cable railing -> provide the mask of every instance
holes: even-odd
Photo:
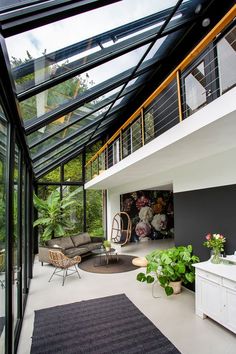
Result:
[[[92,158],[86,165],[86,181],[90,180],[116,164],[120,161],[136,151],[171,128],[220,96],[236,85],[236,77],[234,64],[236,59],[236,27],[233,22],[236,15],[236,5],[231,10],[183,61],[139,108]],[[228,26],[227,33],[221,36],[221,32]],[[232,71],[229,77],[229,67],[232,62]],[[227,64],[221,61],[227,57]],[[221,55],[222,50],[221,45],[224,51],[224,56]]]

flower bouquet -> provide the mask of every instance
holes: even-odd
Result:
[[[226,242],[226,238],[223,235],[219,234],[210,234],[210,233],[206,235],[206,241],[202,244],[205,246],[212,249],[213,251],[213,255],[211,258],[211,262],[216,264],[220,263],[220,253],[224,251],[224,243]]]

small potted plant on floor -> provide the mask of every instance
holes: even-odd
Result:
[[[140,272],[137,276],[137,280],[141,282],[153,283],[155,279],[154,276],[158,280],[161,286],[165,289],[166,295],[178,294],[181,290],[181,283],[187,284],[193,282],[195,278],[194,268],[191,264],[199,262],[199,257],[192,255],[192,246],[188,245],[187,247],[183,246],[175,247],[164,250],[155,250],[146,256],[148,262],[147,267],[146,274]],[[151,272],[154,275],[150,275]]]
[[[103,242],[103,246],[108,253],[111,249],[111,242],[108,240],[104,240]]]

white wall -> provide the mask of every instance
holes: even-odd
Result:
[[[110,189],[122,187],[124,183],[135,183],[142,179],[150,179],[158,175],[168,172],[170,168],[177,168],[196,161],[213,156],[236,147],[236,87],[228,92],[167,131],[152,141],[141,148],[86,184],[84,188],[105,189]]]
[[[120,194],[122,193],[117,193],[110,190],[108,190],[107,193],[107,237],[109,240],[111,236],[111,232],[112,220],[113,218],[116,213],[120,212]]]
[[[137,181],[127,183],[112,189],[112,193],[121,194],[139,190],[153,188],[157,189],[163,185],[169,184],[173,184],[173,192],[179,192],[227,185],[236,184],[236,148],[227,151],[219,154],[187,164],[177,168],[170,169],[167,171],[160,173],[157,172],[148,178],[141,178]]]

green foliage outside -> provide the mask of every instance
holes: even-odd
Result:
[[[45,102],[45,113],[49,110],[53,109],[57,107],[63,103],[73,98],[86,91],[90,87],[95,84],[92,80],[88,80],[87,75],[85,79],[81,76],[78,75],[51,88],[44,92]],[[20,105],[21,110],[23,119],[27,120],[38,116],[37,107],[37,96],[33,96],[21,102]],[[12,67],[17,67],[29,61],[34,60],[30,53],[26,50],[26,58],[22,59],[21,58],[11,57],[11,63]],[[16,80],[16,85],[24,85],[31,82],[35,82],[35,73],[31,73],[27,75]],[[65,62],[59,65],[54,66],[53,70],[59,70],[63,71],[69,61],[65,61]],[[50,68],[45,66],[45,73],[49,72]],[[46,55],[46,51],[42,55]]]
[[[65,235],[68,228],[71,228],[73,225],[70,220],[70,208],[76,204],[76,200],[73,198],[79,193],[79,189],[76,189],[74,192],[69,194],[61,200],[60,197],[60,193],[56,190],[51,193],[46,200],[41,199],[35,195],[33,198],[35,206],[39,212],[40,216],[34,223],[34,227],[40,225],[42,226],[43,230],[41,237],[41,242],[43,243],[48,240],[54,237],[60,237]]]
[[[82,155],[79,155],[78,157],[70,161],[66,164],[64,164],[64,180],[67,181],[73,181],[73,182],[77,181],[77,182],[82,180]]]
[[[146,274],[140,272],[137,276],[137,280],[141,282],[145,282],[150,283],[154,282],[155,278],[159,281],[160,285],[164,288],[167,296],[172,295],[173,293],[173,289],[170,285],[170,282],[181,281],[185,284],[189,283],[193,283],[195,278],[195,273],[194,268],[191,264],[199,262],[199,257],[192,255],[192,246],[188,245],[187,247],[183,246],[175,247],[169,249],[163,250],[155,250],[145,257],[148,261],[146,272]],[[154,276],[150,275],[151,272]]]
[[[86,190],[86,208],[87,230],[91,236],[104,236],[103,223],[103,218],[102,191],[92,190]],[[84,228],[83,221],[84,214],[83,195],[83,188],[81,187],[80,192],[76,196],[76,205],[72,206],[70,212],[70,218],[74,226],[68,230],[66,234],[68,235],[79,232],[82,232]],[[64,177],[64,181],[69,180],[75,182],[80,181],[80,177],[82,176],[82,157],[81,155],[76,158],[70,161],[64,165]],[[61,187],[59,183],[58,186],[44,185],[38,185],[38,196],[43,199],[46,199],[52,191],[56,190],[60,191]],[[63,166],[51,172],[43,177],[39,182],[56,182],[59,180],[58,176],[60,176],[60,168],[63,168]],[[62,180],[62,197],[66,196],[68,192],[72,192],[75,186],[64,186]],[[100,142],[88,152],[90,157],[96,149],[101,144]]]
[[[87,226],[87,230],[91,235],[96,236],[104,236],[103,223],[103,217],[102,213],[103,209],[102,202],[102,191],[94,190],[87,190],[86,193],[86,208]]]

